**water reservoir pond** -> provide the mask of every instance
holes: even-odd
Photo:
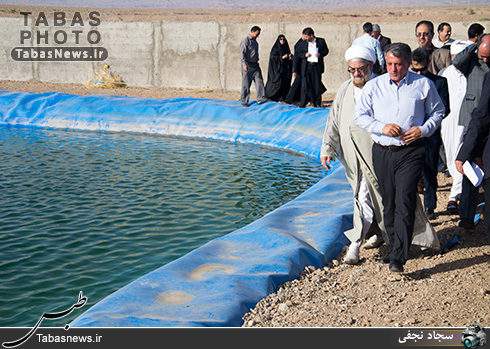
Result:
[[[60,312],[75,304],[80,291],[89,298],[86,306],[62,319],[43,322],[43,326],[64,326],[92,305],[125,285],[217,237],[222,236],[248,224],[294,198],[327,174],[315,160],[299,155],[252,146],[168,137],[115,133],[70,132],[30,128],[0,127],[0,326],[33,326],[44,312]]]

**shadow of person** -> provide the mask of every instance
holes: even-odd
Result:
[[[465,258],[451,261],[446,263],[442,263],[435,266],[431,268],[422,269],[406,274],[407,277],[417,280],[423,279],[439,273],[442,273],[459,269],[463,269],[477,266],[478,265],[486,263],[490,263],[490,255],[482,254],[484,255],[474,256],[469,258]]]
[[[445,257],[447,255],[451,257],[444,261],[444,257],[436,259],[439,263],[432,267],[422,268],[406,274],[407,277],[417,280],[429,278],[433,275],[454,271],[460,269],[471,268],[486,263],[490,263],[490,253],[482,252],[478,248],[488,244],[485,227],[482,221],[472,230],[467,230],[454,226],[439,230],[438,234],[441,244],[442,249],[445,243],[452,240],[457,236],[458,238],[456,243],[443,252]],[[441,251],[429,250],[420,250],[420,248],[412,248],[410,252],[412,258],[430,258],[442,253]],[[474,250],[468,253],[464,250]]]

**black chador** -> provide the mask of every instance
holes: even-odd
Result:
[[[267,98],[274,101],[284,101],[289,91],[292,77],[292,56],[288,42],[284,35],[279,35],[271,50],[269,61],[268,74],[267,82],[265,88],[265,93]]]

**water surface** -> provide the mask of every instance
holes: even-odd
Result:
[[[319,164],[310,158],[264,148],[218,142],[143,135],[56,131],[30,128],[0,127],[0,326],[33,326],[44,312],[63,311],[75,303],[80,291],[89,298],[88,303],[81,309],[62,319],[42,322],[44,326],[62,326],[78,316],[93,304],[129,283],[217,237],[222,236],[248,224],[297,196],[325,175]]]

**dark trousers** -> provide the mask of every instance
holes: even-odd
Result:
[[[462,191],[460,196],[459,209],[460,220],[469,220],[474,223],[474,219],[476,212],[476,208],[478,204],[478,197],[479,189],[475,187],[467,177],[463,175],[462,187]]]
[[[297,101],[301,99],[302,79],[301,75],[297,73],[297,75],[294,79],[293,83],[291,86],[285,99],[285,103],[291,104],[295,101]]]
[[[483,181],[483,185],[485,194],[485,202],[484,215],[485,229],[487,236],[488,242],[490,245],[490,179],[487,179]]]
[[[423,138],[423,140],[426,150],[426,155],[425,164],[423,170],[425,187],[424,196],[424,208],[435,209],[437,204],[437,194],[436,194],[438,186],[437,177],[438,171],[439,153],[440,147],[442,142],[440,132],[440,128],[438,128],[431,137]]]
[[[321,78],[322,72],[321,74],[320,65],[316,63],[307,63],[305,77],[302,82],[302,90],[300,104],[302,106],[306,106],[307,102],[310,101],[316,106],[321,106],[321,98],[323,91],[324,93],[323,84]]]
[[[412,240],[418,191],[417,186],[425,161],[426,154],[424,145],[422,141],[418,141],[413,144],[404,147],[397,151],[388,150],[380,147],[374,143],[372,151],[374,168],[380,187],[384,208],[383,212],[385,226],[389,239],[388,246],[388,253],[391,261],[397,261],[403,264],[407,261],[409,249]]]

